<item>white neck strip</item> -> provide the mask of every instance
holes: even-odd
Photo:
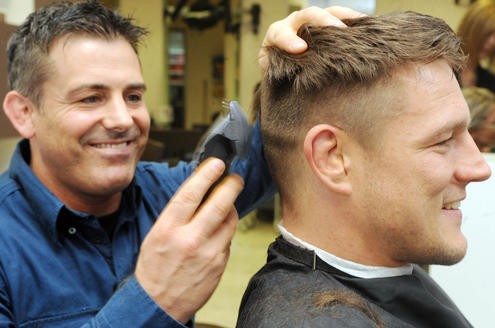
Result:
[[[353,276],[366,279],[375,278],[382,278],[406,275],[411,275],[414,267],[410,264],[400,267],[393,267],[371,266],[364,265],[346,260],[333,255],[298,238],[288,231],[280,223],[278,227],[284,239],[290,243],[295,245],[315,252],[317,256],[325,262],[341,271]]]

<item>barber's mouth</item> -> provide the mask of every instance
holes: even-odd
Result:
[[[129,142],[124,142],[120,143],[110,143],[96,144],[92,145],[93,147],[101,149],[122,149],[126,147],[131,143]]]

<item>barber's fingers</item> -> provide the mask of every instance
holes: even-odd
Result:
[[[314,23],[317,25],[331,25],[344,26],[344,24],[337,18],[330,14],[330,12],[324,9],[316,7],[310,7],[299,11],[295,11],[285,18],[271,24],[268,29],[261,47],[274,46],[291,53],[298,53],[304,51],[307,47],[305,42],[296,35],[298,28],[302,25],[309,22]]]
[[[297,31],[301,25],[310,23],[315,26],[326,26],[331,25],[344,27],[345,25],[340,19],[353,18],[363,16],[363,14],[349,8],[338,6],[329,7],[325,9],[313,6],[292,13],[284,19],[278,21],[271,24],[266,34],[261,47],[258,58],[260,66],[265,69],[268,63],[267,61],[265,47],[270,46],[274,46],[290,53],[299,53],[304,52],[307,48],[307,43],[296,35]]]
[[[265,36],[262,46],[275,46],[288,52],[292,52],[297,53],[306,50],[306,45],[304,41],[297,37],[296,33],[300,26],[304,24],[311,24],[315,26],[327,26],[331,25],[344,27],[346,25],[340,20],[342,19],[359,17],[363,14],[349,8],[338,6],[329,7],[325,9],[312,6],[292,13],[284,19],[275,22],[271,24]]]
[[[354,10],[350,8],[341,6],[332,6],[325,9],[327,11],[333,16],[341,20],[344,19],[350,19],[362,17],[367,15],[360,12]],[[323,26],[323,23],[319,25]]]
[[[226,216],[224,220],[217,226],[216,230],[212,229],[210,231],[214,231],[208,235],[203,235],[204,246],[216,251],[219,257],[223,257],[226,259],[228,258],[230,251],[231,242],[233,238],[236,231],[238,221],[239,221],[236,209],[232,206],[231,210],[229,212]],[[208,228],[212,228],[214,225],[209,223]],[[196,223],[197,222],[191,223],[192,225]],[[201,227],[197,229],[203,229]]]
[[[194,219],[190,225],[197,231],[201,232],[203,237],[208,238],[217,232],[220,227],[225,224],[232,224],[232,220],[233,216],[237,221],[237,213],[235,210],[234,203],[237,197],[242,190],[243,186],[243,180],[238,174],[233,174],[225,177],[213,190],[197,212]]]
[[[215,158],[209,158],[201,164],[183,184],[168,203],[166,207],[162,212],[158,220],[162,218],[166,218],[164,225],[181,226],[189,223],[193,218],[205,195],[211,186],[222,174],[225,169],[225,165],[222,160]]]

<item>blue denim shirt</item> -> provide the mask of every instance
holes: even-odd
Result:
[[[14,154],[9,168],[0,178],[0,327],[184,327],[160,308],[141,287],[134,277],[133,273],[141,242],[168,201],[194,168],[192,164],[182,163],[172,169],[167,164],[143,162],[139,163],[132,183],[124,192],[118,219],[111,241],[95,216],[73,211],[68,208],[41,183],[29,167],[30,150],[28,140],[23,140],[19,144]],[[245,213],[274,193],[274,187],[262,157],[259,135],[253,139],[253,145],[249,162],[236,162],[233,169],[245,178],[246,187],[237,200],[236,205],[240,213]]]

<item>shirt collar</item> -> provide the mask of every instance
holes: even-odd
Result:
[[[37,213],[36,220],[40,221],[42,225],[56,242],[59,240],[58,227],[60,227],[59,220],[67,220],[75,218],[73,217],[87,218],[92,215],[70,210],[42,183],[34,173],[29,165],[31,156],[29,141],[23,138],[18,144],[14,152],[9,168],[10,177],[16,181],[22,189],[27,202],[33,207],[34,213]],[[134,179],[130,185],[124,192],[121,205],[121,216],[122,222],[133,220],[133,213],[132,209],[136,207],[142,194],[135,184]]]
[[[279,229],[283,238],[290,243],[295,245],[315,252],[317,256],[321,258],[323,261],[341,271],[356,277],[369,279],[372,278],[382,278],[407,275],[411,275],[414,267],[410,264],[400,267],[369,266],[350,261],[340,258],[302,240],[291,233],[280,224],[278,225]]]

